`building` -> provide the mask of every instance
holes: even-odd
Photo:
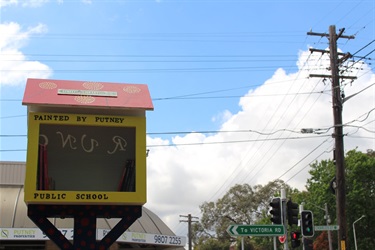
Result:
[[[27,216],[27,207],[24,201],[24,192],[23,188],[24,184],[26,166],[24,162],[0,162],[0,249],[8,250],[10,249],[15,250],[19,249],[26,250],[47,249],[52,250],[59,249],[55,244],[46,237],[43,233]],[[183,236],[176,236],[159,217],[147,208],[143,207],[142,216],[111,246],[110,250],[121,250],[137,248],[146,249],[156,249],[183,250],[187,239]],[[73,239],[74,220],[70,218],[50,218],[50,221],[69,239]],[[116,225],[119,219],[104,219],[100,218],[97,222],[97,239],[101,238],[111,229]]]

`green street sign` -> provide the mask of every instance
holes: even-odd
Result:
[[[330,231],[339,230],[339,226],[337,225],[329,225],[327,226],[324,225],[320,226],[315,226],[314,229],[316,231]]]
[[[282,225],[231,225],[227,228],[227,232],[232,236],[281,236],[285,234],[284,231],[284,226]]]

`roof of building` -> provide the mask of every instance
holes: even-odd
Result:
[[[22,103],[29,106],[60,107],[78,107],[114,109],[153,110],[153,105],[147,85],[143,84],[113,83],[64,80],[40,79],[28,79]]]

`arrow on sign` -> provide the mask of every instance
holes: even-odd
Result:
[[[231,226],[228,228],[229,232],[231,235],[235,235],[236,234],[235,231],[237,228],[236,224],[235,226]]]

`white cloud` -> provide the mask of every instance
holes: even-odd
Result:
[[[14,6],[29,7],[33,8],[40,7],[50,2],[50,0],[0,0],[0,8],[8,6]],[[92,0],[81,0],[82,3],[87,4],[92,4]],[[63,4],[64,2],[64,0],[57,0],[55,1],[59,4]]]
[[[23,0],[25,1],[21,1],[23,7],[39,7],[43,5],[44,4],[49,2],[49,0]]]
[[[258,88],[249,90],[239,101],[241,109],[237,114],[230,114],[223,110],[221,130],[226,131],[246,130],[246,133],[234,132],[230,133],[226,132],[207,135],[195,133],[174,137],[171,141],[148,137],[147,145],[159,145],[174,144],[178,146],[150,147],[148,159],[148,202],[146,206],[159,215],[175,232],[179,219],[179,215],[193,214],[197,216],[199,212],[198,206],[205,201],[213,201],[224,194],[228,188],[238,183],[247,183],[251,185],[264,184],[279,177],[295,188],[304,189],[308,176],[309,164],[316,160],[332,159],[333,140],[331,136],[332,130],[326,130],[333,126],[331,87],[330,78],[324,82],[321,78],[308,77],[312,74],[328,74],[329,57],[312,54],[308,51],[301,51],[297,62],[298,72],[288,73],[282,69],[278,69],[271,78]],[[356,127],[345,126],[345,150],[350,150],[358,146],[358,150],[375,149],[375,135],[358,126],[375,132],[375,112],[370,112],[375,106],[375,87],[373,86],[344,103],[343,122]],[[367,65],[362,65],[358,80],[350,84],[346,84],[344,89],[347,96],[357,93],[375,82],[375,75]],[[323,129],[324,135],[298,133],[301,128]],[[294,139],[305,135],[306,139]],[[236,143],[215,143],[217,142],[238,142]],[[357,72],[351,72],[352,76]]]
[[[23,7],[39,7],[50,1],[48,0],[0,0],[0,8],[2,7],[14,5],[19,5]]]
[[[225,110],[221,112],[213,117],[211,118],[212,122],[219,123],[217,122],[223,123],[229,119],[230,117],[231,119],[232,114],[229,110]]]
[[[11,5],[16,5],[18,4],[18,0],[0,0],[0,8],[3,7]]]
[[[14,86],[26,83],[26,78],[47,78],[52,74],[52,70],[46,65],[40,62],[28,60],[28,58],[23,54],[21,50],[27,43],[31,35],[45,33],[47,29],[46,25],[40,24],[23,31],[19,24],[13,22],[9,23],[4,23],[0,24],[0,32],[2,35],[0,38],[0,69],[2,73],[0,81],[0,85],[10,85]]]

